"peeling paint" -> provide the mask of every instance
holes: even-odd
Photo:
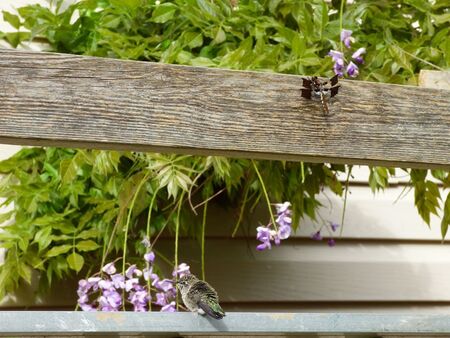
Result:
[[[99,312],[95,314],[96,319],[97,319],[100,321],[107,321],[112,320],[117,323],[119,324],[124,323],[126,318],[125,317],[122,312]]]
[[[270,314],[270,318],[276,320],[293,320],[295,316],[295,314],[293,313],[272,313],[274,314]]]

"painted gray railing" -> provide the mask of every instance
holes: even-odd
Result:
[[[291,335],[289,334],[355,335],[369,337],[397,334],[408,335],[422,335],[445,334],[450,335],[450,315],[412,315],[392,314],[352,313],[230,313],[221,321],[203,317],[193,313],[162,313],[158,312],[148,313],[118,312],[113,313],[99,312],[90,312],[4,311],[0,314],[0,324],[2,335],[26,334],[35,335],[61,335],[98,334],[107,335],[111,334],[130,335],[140,334],[166,336],[183,335],[221,335],[256,334]]]

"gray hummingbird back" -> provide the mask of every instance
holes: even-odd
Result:
[[[183,302],[188,309],[193,312],[197,312],[201,314],[203,312],[216,319],[221,319],[226,315],[219,303],[219,298],[216,291],[206,282],[198,279],[195,275],[190,274],[182,277],[178,280],[177,285],[181,293]]]

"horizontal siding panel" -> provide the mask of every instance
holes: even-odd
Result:
[[[329,248],[325,244],[300,240],[285,241],[282,245],[269,251],[259,252],[255,251],[256,241],[241,239],[228,240],[222,239],[207,239],[206,244],[206,280],[215,287],[227,308],[232,309],[257,310],[263,305],[269,310],[291,310],[295,309],[307,311],[325,311],[328,303],[330,308],[344,311],[358,308],[363,311],[378,307],[380,311],[385,308],[419,310],[422,302],[427,309],[437,308],[442,305],[442,311],[450,309],[450,249],[450,245],[373,243],[338,242],[337,247]],[[1,307],[39,306],[69,307],[75,303],[76,280],[59,282],[60,289],[55,289],[46,297],[40,297],[35,304],[32,299],[33,289],[28,289],[9,299],[2,302]],[[200,275],[200,248],[196,241],[180,240],[179,261],[189,264],[193,273]],[[158,250],[171,260],[174,251],[173,240],[161,239],[157,246]],[[169,269],[161,259],[157,258],[157,262],[169,275]]]
[[[310,243],[302,241],[285,241],[281,246],[265,252],[255,251],[256,240],[216,240],[208,239],[206,243],[206,263],[207,279],[220,293],[223,300],[227,302],[275,302],[279,301],[300,302],[332,301],[345,302],[358,302],[362,301],[379,302],[387,301],[396,302],[413,301],[439,302],[450,301],[450,269],[450,245],[416,244],[390,244],[339,242],[335,248],[329,248],[322,243]],[[184,261],[193,266],[193,271],[198,273],[200,256],[198,243],[182,241],[179,251],[179,260]],[[167,242],[168,247],[165,251],[169,256],[173,251],[173,243]]]
[[[412,191],[404,197],[396,202],[404,187],[400,186],[389,188],[376,194],[372,193],[369,187],[359,186],[351,186],[349,191],[344,224],[342,238],[363,240],[424,241],[441,242],[440,218],[433,216],[430,229],[420,217],[414,205],[414,195]],[[210,205],[208,210],[209,214],[207,234],[212,237],[217,236],[228,237],[232,234],[237,218],[238,211],[223,207]],[[318,199],[324,206],[318,211],[325,222],[341,223],[343,204],[343,198],[336,196],[326,188],[325,193],[319,194]],[[255,212],[244,219],[241,229],[237,232],[238,236],[249,236],[254,239],[256,233],[256,227],[260,224],[268,223],[269,218],[265,204],[261,204]],[[292,237],[307,238],[321,227],[322,223],[315,223],[309,219],[304,219],[301,223],[297,232],[292,234]],[[341,228],[334,235],[339,238]],[[324,235],[328,235],[329,231],[324,230]]]

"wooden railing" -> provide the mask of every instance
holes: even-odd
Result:
[[[46,145],[218,155],[253,158],[321,162],[370,164],[405,167],[450,168],[450,96],[447,90],[355,81],[344,81],[329,115],[325,115],[317,102],[301,99],[300,94],[302,81],[300,76],[203,68],[57,54],[27,52],[15,50],[0,50],[0,143],[32,145]]]

